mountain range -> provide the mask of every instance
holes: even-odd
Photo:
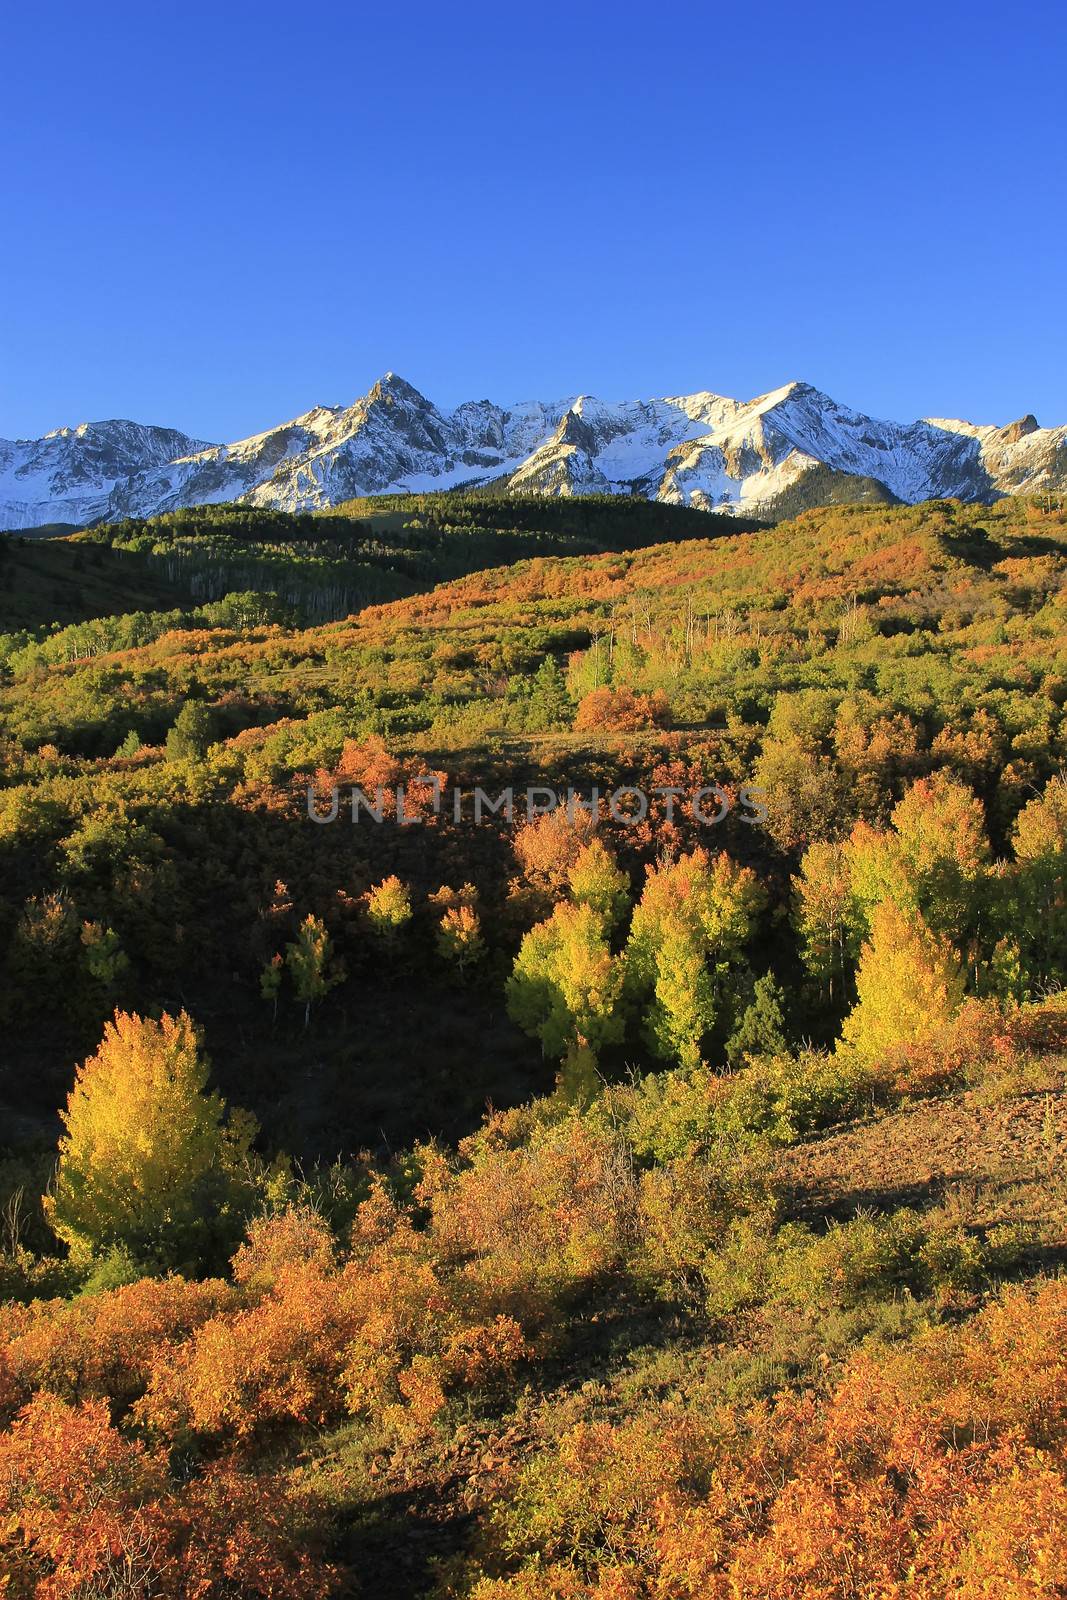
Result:
[[[1004,494],[1062,492],[1067,485],[1067,427],[1041,428],[1032,415],[1002,427],[934,418],[903,424],[876,420],[837,403],[807,383],[794,382],[744,403],[711,392],[610,404],[585,395],[550,402],[532,401],[503,407],[485,399],[442,410],[396,374],[388,373],[349,407],[319,407],[265,432],[228,444],[211,444],[172,429],[116,420],[59,428],[36,440],[0,441],[0,530],[145,516],[191,505],[231,500],[294,511],[325,508],[358,496],[496,484],[515,492],[562,496],[586,493],[618,493],[771,519],[831,500],[911,501],[950,497],[986,503]]]

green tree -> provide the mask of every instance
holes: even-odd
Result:
[[[874,910],[888,899],[905,912],[915,913],[932,932],[946,938],[969,958],[976,988],[981,975],[979,953],[993,942],[986,918],[992,871],[982,803],[968,787],[942,771],[914,782],[892,811],[890,830],[881,832],[859,822],[844,846],[851,886],[851,920],[860,936],[869,929]]]
[[[607,1044],[620,1041],[625,1027],[621,1007],[622,973],[620,962],[612,955],[602,917],[589,905],[564,902],[556,906],[551,916],[531,929],[522,941],[506,991],[508,1012],[523,1030],[539,1039],[545,1054],[581,1064],[587,1077],[588,1062]]]
[[[813,841],[841,836],[843,820],[847,828],[848,799],[840,772],[829,756],[797,734],[766,737],[755,771],[756,785],[764,792],[769,815],[766,827],[782,850],[793,851]]]
[[[186,701],[166,737],[166,751],[168,759],[175,760],[203,758],[214,739],[214,719],[211,709],[200,701]]]
[[[333,945],[324,923],[310,912],[302,923],[296,940],[286,945],[286,964],[292,979],[297,999],[305,1005],[304,1026],[309,1026],[312,1005],[323,999],[329,991],[344,979],[343,965],[333,959]],[[261,987],[267,998],[272,998],[261,978]]]
[[[573,714],[573,703],[568,693],[565,677],[554,657],[546,656],[539,666],[530,683],[527,727],[532,731],[545,731],[557,728],[569,727]]]
[[[678,859],[650,869],[641,899],[634,910],[625,955],[627,994],[644,1007],[643,1022],[650,1047],[656,1055],[691,1069],[701,1062],[704,1039],[716,1021],[718,994],[752,932],[766,896],[751,869],[741,867],[724,853],[712,858],[701,847]]]
[[[890,815],[902,868],[912,899],[929,927],[951,939],[961,950],[969,946],[979,932],[990,853],[983,806],[969,786],[940,771],[914,782]]]
[[[774,1056],[786,1053],[789,1047],[785,1030],[785,994],[772,973],[768,972],[756,981],[753,987],[751,1001],[743,1012],[725,1047],[726,1060],[734,1067],[743,1066],[762,1056]]]
[[[84,922],[81,932],[82,958],[84,967],[90,978],[108,992],[112,991],[129,970],[130,963],[114,930],[95,922]]]
[[[1017,916],[1015,930],[1022,950],[1026,977],[1032,982],[1067,979],[1067,779],[1060,775],[1050,780],[1042,796],[1030,801],[1016,819],[1012,839],[1016,862],[1015,872]]]
[[[858,946],[854,930],[855,917],[850,864],[844,845],[829,841],[814,841],[805,852],[798,873],[794,878],[793,918],[800,940],[802,956],[808,969],[822,986],[825,999],[831,1006],[840,998],[844,977]]]
[[[60,889],[27,899],[18,917],[4,963],[0,967],[7,991],[4,1009],[19,1015],[30,1015],[39,1009],[53,1010],[69,1006],[79,952],[79,933],[78,920],[69,896]]]
[[[692,920],[669,911],[662,919],[656,943],[653,994],[644,1014],[645,1033],[655,1054],[665,1060],[674,1060],[685,1070],[695,1069],[702,1061],[702,1042],[714,1023],[716,1010],[714,985],[707,963],[705,941]]]
[[[606,929],[614,928],[624,915],[630,903],[630,881],[628,875],[618,868],[614,857],[599,839],[595,838],[583,847],[568,873],[568,881],[571,899],[577,904],[588,904],[603,919]]]

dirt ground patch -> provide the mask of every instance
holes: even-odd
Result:
[[[847,1216],[866,1206],[881,1210],[903,1205],[924,1206],[943,1202],[955,1192],[967,1199],[974,1221],[987,1225],[1007,1221],[1029,1221],[1039,1226],[1046,1246],[1067,1245],[1067,1093],[1035,1094],[990,1102],[975,1091],[950,1098],[930,1101],[854,1123],[780,1152],[778,1170],[791,1213],[806,1219]]]

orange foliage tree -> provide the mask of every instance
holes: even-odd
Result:
[[[22,1410],[7,1433],[0,1437],[0,1550],[8,1593],[45,1600],[66,1600],[75,1595],[121,1595],[130,1600],[185,1600],[236,1592],[278,1600],[315,1600],[329,1593],[335,1574],[307,1548],[309,1530],[298,1497],[289,1493],[283,1480],[255,1477],[221,1460],[185,1486],[173,1483],[168,1474],[165,1454],[123,1437],[111,1424],[106,1403],[90,1400],[77,1407],[44,1393]]]

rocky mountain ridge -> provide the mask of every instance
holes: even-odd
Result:
[[[769,519],[827,499],[906,501],[953,497],[982,502],[1010,493],[1061,493],[1067,485],[1067,427],[1042,428],[1030,414],[1004,427],[933,418],[907,424],[879,421],[845,407],[805,382],[794,382],[744,403],[711,392],[609,404],[589,395],[503,407],[484,399],[443,411],[396,374],[388,373],[350,406],[320,407],[249,438],[226,444],[207,444],[177,431],[120,420],[60,428],[34,441],[0,441],[0,528],[19,529],[54,523],[86,524],[224,500],[290,510],[322,509],[358,496],[496,483],[515,492],[565,496],[586,493],[628,494]]]

